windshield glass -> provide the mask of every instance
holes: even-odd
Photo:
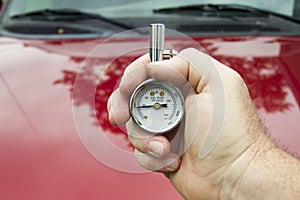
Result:
[[[250,0],[188,0],[184,1],[164,0],[91,0],[87,1],[79,0],[13,0],[7,13],[9,17],[25,13],[46,9],[76,9],[81,11],[96,14],[100,14],[109,18],[142,17],[154,15],[153,10],[157,9],[168,8],[192,5],[207,4],[235,4],[249,6],[260,9],[274,12],[289,16],[296,16],[297,12],[296,9],[298,0],[274,0],[270,1],[254,0],[248,1]]]
[[[133,30],[134,34],[131,32],[126,35],[129,37],[136,35],[142,36],[147,35],[147,31],[135,30],[138,28],[145,27],[152,23],[163,23],[170,29],[190,36],[197,35],[207,36],[218,35],[224,36],[235,35],[275,35],[279,36],[287,35],[291,36],[300,35],[300,21],[298,17],[300,12],[300,0],[274,0],[270,1],[254,0],[187,0],[183,1],[165,0],[92,0],[85,1],[80,0],[6,0],[6,3],[1,13],[0,20],[0,35],[24,38],[58,38],[107,37],[128,30]]]

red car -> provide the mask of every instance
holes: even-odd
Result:
[[[75,200],[90,199],[183,199],[164,176],[154,172],[149,172],[140,167],[135,160],[132,147],[128,141],[124,127],[113,127],[109,124],[106,104],[109,96],[116,87],[126,66],[136,58],[148,52],[149,42],[149,32],[147,27],[154,22],[164,23],[168,29],[166,33],[166,47],[179,51],[190,46],[205,52],[239,72],[247,84],[254,102],[271,138],[282,148],[300,159],[299,109],[300,99],[300,22],[295,16],[298,11],[298,1],[286,0],[263,4],[258,1],[252,1],[246,5],[228,4],[232,1],[202,4],[197,1],[186,2],[115,0],[111,1],[53,0],[7,0],[1,12],[0,23],[0,199],[10,200],[15,199],[70,199]]]

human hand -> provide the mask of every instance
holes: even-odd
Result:
[[[111,96],[108,103],[110,122],[115,125],[121,125],[125,123],[130,141],[136,149],[136,157],[140,164],[150,170],[164,172],[177,190],[187,199],[216,199],[230,196],[236,184],[246,169],[256,151],[256,145],[270,145],[265,138],[264,130],[261,125],[249,95],[247,88],[239,74],[205,54],[194,49],[187,49],[182,51],[175,57],[169,60],[150,63],[148,55],[142,56],[126,68],[118,89]],[[182,152],[175,151],[167,137],[163,135],[152,135],[139,128],[130,118],[128,103],[131,94],[135,87],[149,77],[166,80],[183,89],[187,82],[194,91],[186,94],[184,128],[179,128],[179,134],[183,137],[184,147]]]

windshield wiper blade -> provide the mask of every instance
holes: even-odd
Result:
[[[256,9],[251,7],[234,4],[195,4],[197,5],[192,5],[175,7],[156,9],[152,11],[155,13],[174,13],[184,11],[189,11],[193,10],[202,11],[238,11],[245,12],[262,13],[267,13],[263,11],[258,9]]]
[[[243,5],[235,4],[195,4],[197,5],[193,5],[174,7],[157,9],[153,10],[153,13],[164,14],[180,14],[180,13],[184,14],[188,14],[189,11],[200,12],[209,12],[214,13],[218,17],[219,13],[226,12],[237,12],[246,14],[250,16],[252,15],[259,16],[274,16],[298,23],[300,23],[300,20],[289,16],[274,12],[270,11]]]
[[[88,20],[90,19],[99,20],[128,30],[133,29],[135,28],[125,24],[124,24],[109,18],[103,16],[99,14],[95,14],[83,12],[75,9],[43,9],[45,10],[40,10],[19,14],[15,15],[10,18],[13,19],[18,19],[29,18],[32,20],[39,19],[37,20],[58,21],[65,21],[84,20]]]

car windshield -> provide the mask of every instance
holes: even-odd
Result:
[[[147,31],[141,31],[136,29],[146,27],[152,23],[164,23],[168,29],[192,36],[197,35],[207,36],[218,35],[226,36],[233,35],[285,35],[294,36],[300,34],[300,21],[298,17],[300,0],[275,0],[271,1],[251,0],[188,0],[184,1],[162,0],[91,0],[87,1],[79,0],[6,0],[6,3],[1,13],[0,20],[0,35],[4,35],[13,37],[40,38],[50,39],[55,38],[109,37],[128,30],[126,37],[145,36]]]
[[[47,9],[75,9],[83,12],[96,14],[100,14],[109,18],[133,17],[150,16],[154,14],[152,11],[164,8],[173,8],[191,5],[230,4],[248,6],[259,9],[281,14],[288,16],[297,16],[297,4],[298,0],[274,0],[270,1],[254,0],[195,0],[177,1],[169,0],[109,0],[111,1],[103,0],[91,0],[87,1],[77,0],[13,0],[8,13],[10,17],[30,12]]]

